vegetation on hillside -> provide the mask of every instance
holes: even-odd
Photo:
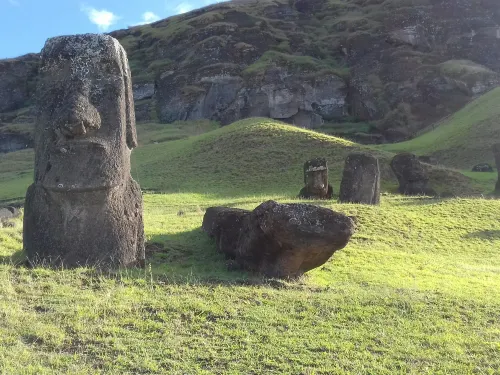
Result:
[[[386,144],[378,148],[392,152],[411,151],[419,155],[427,155],[435,157],[439,162],[447,166],[469,170],[476,164],[487,162],[494,163],[491,146],[500,141],[500,93],[500,88],[497,88],[473,101],[461,110],[452,115],[422,135],[409,141],[393,144]]]

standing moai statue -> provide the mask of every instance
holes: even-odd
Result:
[[[49,39],[42,50],[39,79],[37,89],[37,114],[35,136],[35,171],[34,182],[28,189],[25,204],[23,240],[29,264],[55,265],[65,267],[94,266],[99,268],[143,266],[145,259],[142,195],[139,185],[132,179],[130,172],[130,151],[137,146],[131,76],[126,53],[117,40],[107,35],[86,34],[77,36],[66,36]]]
[[[377,158],[368,154],[360,153],[352,153],[346,158],[344,170],[340,188],[339,199],[341,203],[355,203],[377,205],[380,203],[380,175],[379,162]]]
[[[333,190],[332,186],[328,184],[328,168],[326,158],[315,158],[304,163],[304,179],[305,187],[301,189],[299,196],[300,198],[313,199],[331,199],[333,194]]]
[[[410,153],[401,153],[394,157],[391,162],[391,167],[399,182],[399,193],[410,196],[415,195],[427,195],[432,196],[436,194],[434,190],[428,187],[429,178],[427,171],[418,158],[418,157]]]
[[[495,159],[496,167],[498,171],[498,178],[495,189],[495,195],[500,196],[500,143],[496,144],[494,144],[492,148]]]

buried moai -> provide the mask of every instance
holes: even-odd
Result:
[[[428,187],[429,177],[426,169],[415,155],[410,153],[401,153],[394,157],[391,162],[391,167],[399,182],[399,193],[410,196],[415,195],[427,195],[432,196],[436,194],[434,190]]]
[[[498,196],[500,196],[500,143],[492,145],[492,150],[494,155],[497,171],[498,169],[498,179],[495,188],[494,194]]]
[[[376,205],[380,203],[380,174],[379,163],[377,158],[368,154],[360,153],[352,153],[346,158],[343,176],[340,187],[339,200],[343,203],[355,203]]]
[[[331,199],[333,194],[333,188],[328,182],[328,167],[326,159],[322,158],[315,158],[304,163],[304,181],[305,187],[301,189],[299,196],[300,198],[313,199]]]
[[[57,37],[48,40],[41,53],[40,74],[37,89],[37,114],[35,140],[35,173],[34,182],[28,189],[25,204],[23,240],[29,263],[61,266],[65,267],[94,266],[101,268],[136,266],[143,266],[145,257],[144,234],[142,214],[142,194],[139,186],[130,176],[130,153],[137,143],[130,71],[125,51],[116,39],[106,35],[85,35]]]

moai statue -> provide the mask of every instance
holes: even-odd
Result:
[[[495,195],[500,196],[500,143],[493,145],[493,147],[492,148],[495,159],[496,167],[498,171],[498,178],[495,189]]]
[[[144,266],[145,253],[141,190],[130,174],[130,152],[137,144],[133,98],[131,84],[131,75],[125,51],[116,39],[106,35],[86,35],[56,37],[47,41],[41,53],[40,73],[37,90],[37,114],[35,136],[35,171],[34,182],[28,189],[25,203],[24,226],[24,247],[30,264],[52,265],[65,267],[94,266],[99,268]]]
[[[432,196],[436,195],[435,191],[428,187],[429,178],[427,171],[415,154],[407,153],[401,153],[394,157],[391,162],[391,167],[399,182],[399,193],[410,196],[415,195],[427,195]]]
[[[355,203],[377,205],[380,203],[380,172],[378,159],[371,155],[363,153],[352,153],[346,158],[342,181],[340,187],[339,200],[343,203]]]
[[[333,194],[333,190],[332,186],[328,184],[328,168],[326,158],[317,158],[307,161],[304,165],[304,179],[305,187],[301,189],[299,196],[300,198],[313,199],[331,199]]]

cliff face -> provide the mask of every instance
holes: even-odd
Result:
[[[111,32],[127,49],[134,79],[134,92],[138,120],[158,120],[164,122],[208,118],[226,124],[241,118],[253,116],[268,116],[301,126],[312,128],[322,127],[325,122],[368,122],[390,142],[407,138],[430,123],[455,111],[474,98],[500,83],[500,10],[496,0],[250,0],[222,3],[147,25]],[[19,59],[16,63],[0,62],[0,112],[11,109],[28,100],[33,71],[20,66],[32,66]]]
[[[38,59],[38,55],[34,54],[30,54],[14,59],[0,60],[0,112],[5,112],[14,110],[24,106],[27,104],[32,93],[33,86],[31,83],[36,75]]]

